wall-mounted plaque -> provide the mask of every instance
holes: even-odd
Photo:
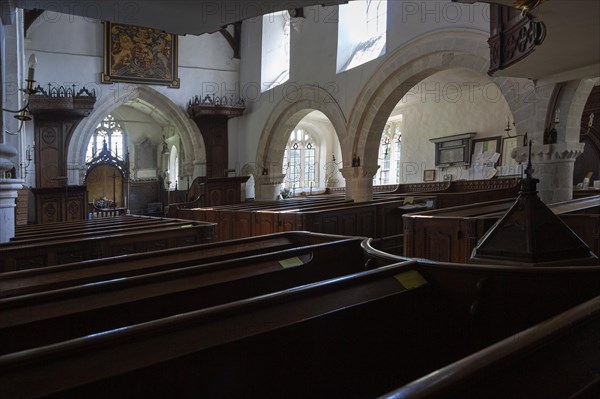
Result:
[[[467,133],[456,135],[433,139],[429,140],[435,144],[435,166],[437,167],[462,166],[470,164],[470,156],[471,138],[477,134],[475,133]]]

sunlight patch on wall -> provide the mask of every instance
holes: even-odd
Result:
[[[261,93],[289,81],[290,59],[290,17],[287,11],[263,15],[262,43],[261,66]]]
[[[338,41],[337,58],[337,73],[343,72],[375,59],[385,54],[386,48],[387,13],[387,0],[366,0],[362,1],[352,1],[339,7]]]

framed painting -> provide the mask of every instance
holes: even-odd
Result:
[[[435,169],[432,169],[428,170],[424,170],[423,175],[423,180],[424,182],[435,181],[436,170]]]
[[[180,88],[180,81],[178,77],[178,36],[155,29],[104,21],[104,65],[101,79],[102,83],[124,82],[131,83],[165,85],[174,88]]]

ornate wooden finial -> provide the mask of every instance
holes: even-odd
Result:
[[[522,182],[522,186],[521,193],[537,193],[537,188],[536,186],[539,180],[533,177],[534,169],[532,165],[531,159],[532,149],[532,141],[529,141],[528,145],[529,147],[528,159],[528,163],[525,172],[526,178]]]

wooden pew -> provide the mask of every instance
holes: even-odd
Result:
[[[129,215],[125,216],[117,216],[112,218],[98,219],[87,219],[64,222],[59,222],[48,224],[29,224],[16,226],[15,231],[15,235],[26,234],[39,231],[55,231],[70,226],[87,226],[100,225],[120,222],[124,220],[132,219],[132,216]]]
[[[382,395],[593,297],[600,288],[600,267],[568,267],[527,269],[511,267],[441,264],[410,261],[384,266],[376,269],[160,319],[115,330],[98,332],[85,337],[0,356],[0,393],[12,397],[55,395],[49,397],[170,397],[175,393],[181,397],[284,397],[288,398],[327,397],[361,398]],[[565,281],[569,281],[569,290],[564,289]]]
[[[361,247],[362,237],[352,237],[333,241],[287,249],[274,253],[247,256],[159,272],[110,280],[99,280],[93,283],[33,294],[0,299],[0,353],[6,353],[84,336],[99,331],[104,331],[244,298],[364,270]]]
[[[222,207],[190,209],[183,212],[180,216],[193,220],[203,220],[218,224],[218,241],[288,231],[298,231],[302,230],[332,234],[369,236],[378,237],[402,234],[402,213],[419,210],[414,208],[410,210],[403,208],[406,196],[389,194],[377,197],[371,201],[360,203],[355,203],[340,197],[333,199],[308,198],[300,200],[263,202]],[[410,196],[417,203],[421,203],[430,208],[435,207],[435,197],[422,196],[418,197]]]
[[[67,227],[63,230],[54,231],[50,231],[41,230],[36,233],[22,234],[11,239],[10,244],[21,245],[32,242],[47,241],[57,239],[79,238],[82,239],[89,237],[100,236],[116,232],[124,233],[150,229],[161,227],[166,227],[188,223],[189,222],[175,219],[169,219],[149,218],[147,219],[141,219],[133,221],[126,221],[116,224],[88,227]]]
[[[514,200],[509,199],[478,203],[462,206],[408,214],[404,216],[404,256],[459,263],[468,263],[472,251],[478,241],[510,207],[514,204]],[[577,233],[593,252],[599,255],[600,249],[599,219],[597,215],[600,215],[600,196],[577,199],[548,205],[550,209],[556,214],[572,229]]]
[[[320,195],[301,199],[294,198],[290,200],[257,202],[218,207],[189,209],[173,207],[169,215],[192,220],[202,220],[218,224],[218,240],[225,240],[284,231],[305,230],[338,234],[371,236],[378,238],[391,237],[391,241],[386,242],[387,247],[399,252],[403,244],[399,237],[403,232],[401,217],[397,217],[397,213],[368,208],[368,206],[381,207],[378,203],[382,201],[392,201],[410,197],[418,201],[426,201],[426,197],[435,197],[435,207],[438,208],[502,198],[515,198],[519,191],[518,178],[485,180],[425,183],[401,185],[394,191],[375,193],[372,201],[359,204],[347,201],[341,196]],[[391,205],[393,209],[398,209],[397,205]],[[373,223],[373,217],[378,219]]]
[[[596,297],[562,313],[431,373],[380,397],[386,399],[458,398],[462,399],[479,398],[499,399],[512,398],[569,398],[590,399],[600,397],[600,381],[597,376],[600,365],[600,357],[598,351],[598,333],[600,329],[600,297]]]
[[[201,220],[218,224],[216,241],[222,241],[253,236],[261,234],[269,234],[283,231],[302,230],[301,228],[283,230],[275,228],[265,229],[260,226],[262,221],[256,219],[256,212],[268,210],[279,211],[284,211],[288,209],[298,209],[306,207],[313,207],[326,206],[327,204],[344,203],[352,202],[341,198],[320,198],[304,197],[278,201],[264,201],[242,204],[205,208],[179,209],[176,214],[179,218],[193,220]]]
[[[347,237],[305,232],[288,232],[242,239],[172,248],[164,250],[132,254],[126,256],[112,257],[6,273],[0,273],[0,297],[8,297],[92,283],[104,280],[112,280],[149,273],[154,273],[168,270],[241,257],[271,253],[287,249],[337,241],[348,240]]]
[[[0,273],[74,262],[78,261],[177,247],[209,242],[214,238],[215,225],[207,222],[177,221],[170,220],[162,227],[158,226],[150,229],[145,229],[122,233],[118,231],[83,238],[73,237],[62,239],[57,238],[48,240],[15,242],[0,244]]]

